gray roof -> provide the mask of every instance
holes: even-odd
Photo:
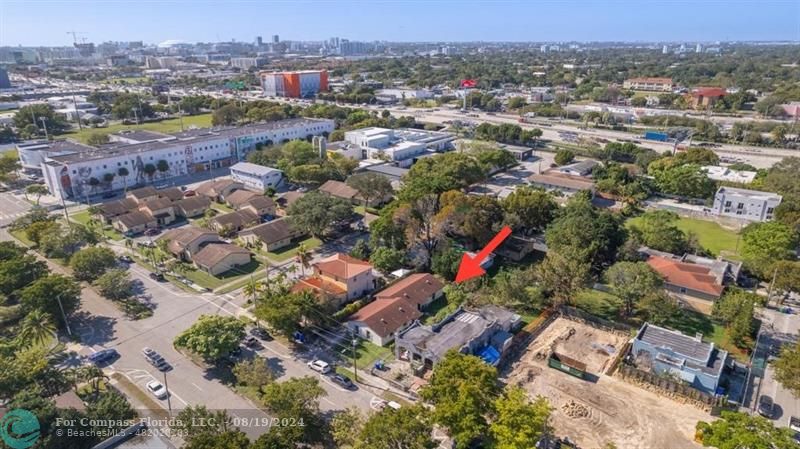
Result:
[[[402,178],[407,172],[408,174],[409,169],[401,168],[386,164],[380,164],[366,167],[365,170],[389,176],[389,177]]]
[[[588,159],[578,162],[574,163],[557,168],[558,171],[564,171],[568,170],[577,172],[584,176],[592,172],[592,171],[600,163],[594,160]]]
[[[708,360],[714,348],[712,344],[703,342],[701,338],[692,337],[685,335],[680,332],[660,327],[649,323],[645,323],[636,338],[657,348],[666,348],[677,354],[696,360]]]
[[[744,196],[755,199],[768,200],[775,200],[779,201],[782,200],[782,196],[778,194],[771,192],[759,191],[739,188],[731,187],[720,187],[717,192],[717,194],[724,193],[729,193],[737,195]]]
[[[124,130],[109,134],[112,136],[118,136],[122,138],[139,142],[143,142],[174,138],[174,137],[167,134],[145,130]]]
[[[282,218],[265,223],[244,230],[239,234],[242,236],[253,234],[263,242],[268,245],[283,240],[287,238],[291,238],[299,234],[292,226],[289,220],[285,218]]]
[[[259,176],[267,175],[273,173],[282,173],[281,170],[275,168],[259,165],[253,163],[247,162],[238,162],[229,168],[233,171],[239,171],[254,175]]]

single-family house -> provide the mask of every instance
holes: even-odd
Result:
[[[279,206],[284,213],[281,215],[285,215],[285,211],[295,202],[303,196],[304,196],[304,193],[297,191],[289,191],[285,193],[278,196],[276,200],[277,205]]]
[[[521,316],[493,304],[474,310],[459,308],[440,322],[430,326],[423,325],[417,321],[407,328],[397,333],[395,339],[395,355],[400,359],[431,368],[442,359],[448,351],[453,350],[466,354],[480,354],[490,347],[498,354],[503,355],[510,345],[513,337],[512,333],[521,323]]]
[[[397,332],[407,327],[423,315],[412,302],[403,298],[392,298],[390,299],[377,299],[363,307],[348,318],[347,327],[360,336],[379,346],[383,346],[393,341]]]
[[[184,197],[184,192],[180,188],[176,187],[169,187],[157,190],[159,197],[168,199],[174,202],[179,200]]]
[[[293,287],[293,291],[312,291],[323,297],[323,299],[332,301],[336,305],[340,305],[345,302],[366,295],[375,288],[375,277],[373,273],[373,268],[368,262],[354,258],[345,254],[337,253],[314,264],[313,266],[314,275],[305,278],[299,279]]]
[[[211,201],[208,197],[197,195],[181,199],[173,203],[176,215],[185,218],[194,218],[203,215],[207,209],[211,206]]]
[[[264,251],[273,252],[281,249],[291,244],[292,240],[297,238],[303,235],[302,231],[296,230],[287,218],[280,218],[275,220],[242,230],[239,234],[239,238],[249,246],[255,246],[260,244]]]
[[[139,205],[139,210],[147,213],[151,216],[156,219],[158,225],[163,226],[167,225],[175,221],[175,213],[172,201],[167,198],[154,198],[156,199],[151,199]]]
[[[726,284],[734,282],[738,279],[741,268],[741,263],[718,259],[712,259],[689,254],[679,256],[642,247],[639,251],[645,259],[646,263],[664,279],[664,287],[669,291],[675,293],[680,300],[694,309],[706,314],[710,314],[714,301],[720,298],[725,288]]]
[[[134,200],[137,204],[141,204],[151,200],[159,198],[158,191],[152,186],[145,186],[137,189],[129,190],[126,195],[126,198],[130,198]]]
[[[242,190],[237,190],[231,193],[225,198],[225,202],[233,209],[237,209],[247,201],[251,198],[258,196],[264,196],[262,195],[248,190],[240,189]]]
[[[125,198],[104,203],[97,206],[99,210],[96,218],[107,224],[111,224],[113,218],[127,213],[137,209],[138,204],[135,199],[127,197]]]
[[[428,305],[443,295],[444,283],[432,274],[428,273],[414,273],[393,283],[375,294],[376,299],[389,299],[402,298],[411,302],[417,310],[422,310]]]
[[[236,190],[244,189],[244,185],[241,183],[228,178],[224,178],[226,179],[212,180],[204,183],[197,187],[195,190],[198,195],[206,196],[214,201],[221,202],[225,201],[226,197]]]
[[[356,205],[364,205],[364,199],[357,190],[351,187],[344,182],[332,180],[330,180],[319,186],[319,191],[328,195],[346,200]],[[374,198],[370,199],[369,206],[376,206],[384,203],[390,200],[392,196],[388,195],[386,197],[380,198]]]
[[[238,232],[245,228],[258,224],[261,221],[259,216],[249,210],[242,210],[216,216],[209,220],[209,227],[218,232],[224,230],[228,230],[232,232]]]
[[[158,221],[153,216],[146,212],[135,210],[113,218],[112,223],[113,228],[122,233],[128,235],[133,235],[141,233],[150,228],[158,228]]]
[[[210,243],[201,248],[200,250],[192,259],[197,268],[210,274],[216,276],[230,270],[235,267],[248,264],[251,260],[251,255],[249,251],[236,245],[225,243]]]
[[[646,322],[640,329],[633,341],[630,353],[637,368],[659,374],[665,374],[685,382],[694,388],[711,395],[716,394],[725,366],[730,363],[728,352],[717,348],[713,343],[703,342],[701,333],[690,337],[680,332],[657,326]]]
[[[528,179],[532,185],[543,188],[547,190],[553,190],[568,194],[573,194],[580,191],[589,191],[593,196],[596,189],[594,181],[590,178],[581,176],[576,176],[565,174],[552,170],[547,170],[542,173],[531,175]]]
[[[169,230],[159,238],[168,241],[167,248],[169,252],[179,259],[185,261],[192,261],[193,256],[199,252],[204,246],[210,243],[217,243],[221,241],[218,235],[214,232],[194,226],[190,226]]]
[[[241,210],[248,210],[261,217],[267,216],[274,217],[276,213],[276,206],[274,201],[269,197],[261,195],[253,196],[247,200],[236,209]]]

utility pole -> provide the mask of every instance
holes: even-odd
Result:
[[[356,348],[357,342],[357,338],[355,338],[355,334],[354,333],[352,340],[352,358],[354,377],[354,381],[358,383],[357,364]]]
[[[168,411],[171,416],[172,411],[171,408],[171,402],[167,379],[167,372],[165,371],[163,372],[164,378],[164,385],[167,392],[167,395]]]
[[[63,319],[65,324],[65,327],[69,336],[73,335],[72,334],[71,331],[61,300],[61,296],[60,294],[56,296],[62,316]]]
[[[76,99],[74,94],[72,95],[74,110],[75,108],[76,120],[80,131],[81,130],[82,130],[81,120],[78,108],[77,109],[77,104]]]
[[[45,134],[46,141],[47,140],[49,140],[48,131],[47,132],[46,121],[46,117],[39,117],[39,119],[41,122],[42,123]]]
[[[768,289],[767,304],[768,305],[771,300],[771,297],[774,285],[775,284],[777,275],[778,269],[777,266],[774,270],[773,276]]]

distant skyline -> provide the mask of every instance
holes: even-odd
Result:
[[[252,43],[259,34],[266,42],[276,33],[284,40],[320,41],[335,36],[362,41],[381,40],[403,42],[438,41],[619,41],[642,42],[668,41],[683,42],[739,41],[800,41],[800,0],[773,1],[635,1],[631,0],[583,1],[423,1],[156,1],[74,1],[0,0],[0,46],[69,46],[74,41],[68,31],[76,31],[89,42],[141,40],[148,43],[176,40],[191,42],[243,41]]]

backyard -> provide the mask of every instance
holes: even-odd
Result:
[[[199,269],[190,269],[179,273],[191,281],[199,285],[213,290],[225,284],[246,276],[253,274],[264,268],[264,264],[255,259],[247,264],[236,267],[217,276],[212,275]]]
[[[81,212],[70,214],[70,219],[89,228],[95,227],[100,229],[103,235],[107,238],[119,241],[124,239],[124,235],[114,229],[110,226],[105,225],[101,226],[99,222],[93,221],[88,210],[83,210]]]
[[[293,257],[297,254],[298,249],[301,244],[305,246],[306,249],[310,251],[320,246],[322,242],[317,238],[312,237],[302,240],[293,242],[289,247],[284,248],[278,252],[262,252],[267,258],[274,262],[283,262]]]
[[[695,234],[700,245],[707,250],[714,256],[721,256],[737,258],[738,253],[738,243],[739,237],[737,232],[726,229],[714,222],[684,217],[681,217],[673,224],[685,233],[690,233]],[[641,217],[634,217],[627,221],[626,226],[630,227],[640,221]]]
[[[125,130],[146,130],[164,133],[172,133],[181,131],[181,121],[178,117],[174,119],[168,119],[156,122],[149,122],[138,125],[124,125],[119,123],[100,128],[90,128],[86,127],[81,130],[72,130],[61,135],[61,137],[66,137],[75,139],[81,142],[86,143],[91,135],[98,134],[106,134],[113,133]],[[186,129],[193,127],[203,128],[211,126],[212,113],[183,117],[183,127]]]

